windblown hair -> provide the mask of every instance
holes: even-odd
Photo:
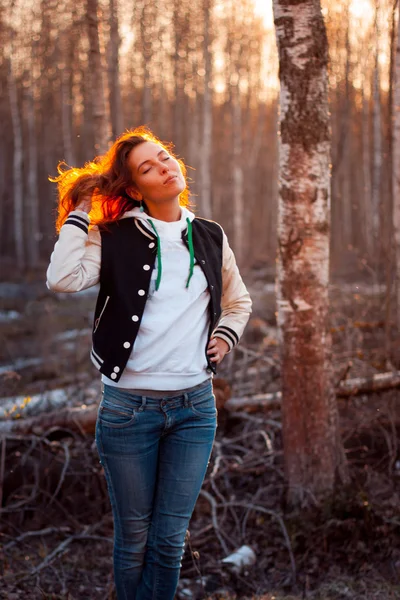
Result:
[[[134,184],[131,171],[127,163],[128,155],[133,148],[147,141],[156,143],[166,150],[173,156],[171,143],[163,143],[146,127],[142,126],[127,131],[118,138],[104,155],[96,157],[93,161],[87,163],[81,168],[70,167],[63,161],[58,164],[57,169],[59,175],[55,177],[49,177],[49,181],[57,183],[59,199],[58,204],[58,215],[56,223],[56,228],[58,232],[72,210],[86,197],[92,196],[91,226],[117,220],[127,211],[141,204],[129,196],[126,190]],[[189,191],[187,185],[185,189],[180,195],[179,200],[180,206],[189,206]],[[178,161],[186,182],[186,167],[183,161],[175,157]]]

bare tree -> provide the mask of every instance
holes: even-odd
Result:
[[[274,0],[273,4],[280,69],[280,177],[279,192],[277,292],[278,320],[281,337],[282,377],[282,409],[285,468],[289,487],[288,502],[309,504],[312,496],[318,497],[332,494],[336,475],[346,478],[345,458],[339,434],[337,407],[332,380],[331,357],[331,343],[328,325],[329,239],[330,227],[330,131],[327,86],[327,64],[328,58],[326,33],[319,0],[307,0],[300,4],[295,0]]]
[[[200,160],[201,202],[202,212],[205,218],[212,219],[211,191],[211,168],[213,117],[212,113],[213,109],[212,96],[212,58],[210,29],[211,13],[213,6],[213,0],[202,0],[203,24],[204,39],[203,44],[204,68],[203,116],[202,146]]]
[[[399,17],[398,21],[396,53],[394,58],[393,81],[393,99],[392,118],[393,122],[392,145],[392,186],[393,208],[393,228],[395,249],[396,287],[396,315],[397,327],[400,328],[400,24],[400,2],[398,8],[398,13]]]
[[[109,126],[106,109],[104,81],[99,39],[98,2],[98,0],[87,0],[86,5],[86,16],[90,49],[89,54],[89,60],[90,80],[92,103],[92,122],[94,130],[95,146],[96,153],[102,153],[107,150],[109,137]]]
[[[372,217],[374,248],[375,256],[379,258],[379,246],[381,199],[381,182],[382,160],[382,110],[380,92],[381,81],[379,59],[379,52],[380,46],[379,42],[380,34],[379,20],[380,12],[380,1],[376,0],[375,21],[376,51],[375,49],[375,61],[373,77],[373,90],[372,94],[373,106],[373,166],[372,189],[372,208],[373,212]],[[375,260],[375,267],[377,265]]]
[[[108,59],[109,93],[110,118],[113,140],[122,133],[123,127],[123,119],[119,65],[119,52],[121,41],[119,31],[118,4],[117,0],[109,0],[110,32]]]
[[[25,71],[24,78],[26,83],[24,103],[27,122],[28,135],[27,137],[28,159],[27,192],[25,198],[27,213],[27,220],[29,228],[29,233],[26,240],[27,254],[27,260],[30,266],[34,267],[38,266],[39,260],[39,243],[40,239],[39,224],[39,200],[37,174],[37,166],[38,157],[36,127],[35,92],[36,87],[31,74]]]
[[[14,145],[13,170],[14,229],[15,254],[17,259],[17,266],[19,270],[24,269],[26,262],[23,211],[23,150],[22,127],[18,100],[17,85],[13,67],[12,57],[9,64],[8,89],[13,131]]]

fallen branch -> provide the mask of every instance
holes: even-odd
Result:
[[[377,374],[366,378],[357,378],[341,381],[336,388],[336,396],[339,398],[346,398],[359,395],[373,393],[395,388],[400,387],[400,371]],[[279,390],[278,392],[239,397],[233,397],[226,401],[224,408],[229,411],[242,410],[248,408],[278,408],[281,403],[282,394]]]

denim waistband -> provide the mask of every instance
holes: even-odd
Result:
[[[168,390],[164,391],[160,390],[142,389],[123,388],[118,386],[107,386],[107,384],[102,384],[106,387],[116,388],[120,391],[125,392],[136,395],[149,397],[158,399],[159,398],[172,398],[184,393],[188,393],[202,388],[207,386],[212,380],[212,378],[208,378],[195,386],[188,388],[176,390]]]

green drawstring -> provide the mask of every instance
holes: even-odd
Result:
[[[192,234],[192,224],[189,218],[187,216],[186,220],[188,225],[188,241],[190,257],[190,263],[189,274],[186,285],[188,289],[190,280],[193,274],[194,268],[194,252]],[[157,257],[158,273],[156,283],[156,292],[159,288],[162,272],[161,247],[161,243],[160,238],[153,222],[149,219],[148,219],[157,237]]]
[[[162,272],[161,249],[161,245],[160,238],[155,227],[153,223],[150,219],[148,219],[157,237],[157,247],[158,273],[156,283],[156,292],[159,288]]]
[[[190,258],[190,265],[189,274],[186,285],[186,289],[187,287],[188,289],[190,280],[193,274],[194,264],[194,251],[193,247],[192,230],[192,224],[188,216],[186,219],[188,226],[188,239]]]

